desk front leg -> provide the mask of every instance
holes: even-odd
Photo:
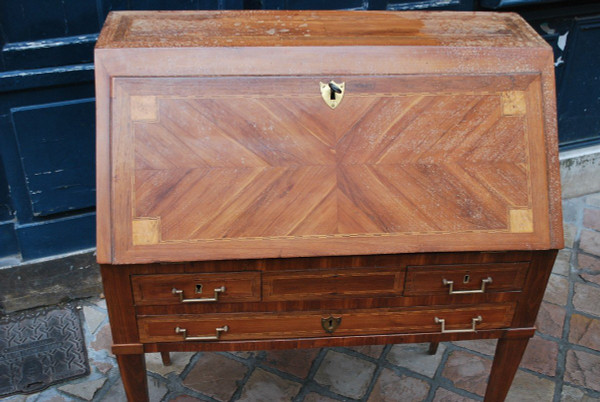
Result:
[[[523,338],[499,338],[497,346],[487,388],[484,401],[487,402],[503,402],[509,390],[524,353],[530,337]]]
[[[147,380],[143,345],[139,341],[133,297],[130,282],[130,275],[135,272],[135,268],[124,266],[101,265],[101,270],[113,340],[112,352],[116,355],[126,395],[129,402],[148,402]]]
[[[143,402],[147,402],[149,401],[146,371],[145,358],[143,353],[139,354],[123,354],[117,355],[117,359],[126,395],[128,401]]]

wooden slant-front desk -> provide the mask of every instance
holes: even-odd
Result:
[[[431,342],[433,354],[439,341],[499,338],[485,401],[503,401],[534,326],[534,322],[562,236],[552,49],[516,15],[487,13],[309,12],[231,12],[119,12],[110,14],[96,47],[97,131],[98,250],[117,357],[129,401],[147,401],[143,353],[178,351],[231,351],[417,342]]]

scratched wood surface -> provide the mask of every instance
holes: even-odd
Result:
[[[448,12],[405,12],[309,11],[244,11],[128,12],[111,12],[105,22],[105,26],[97,44],[97,48],[136,47],[217,47],[246,46],[356,46],[390,45],[417,46],[480,46],[521,47],[548,46],[517,14],[505,13],[473,12],[456,13]]]

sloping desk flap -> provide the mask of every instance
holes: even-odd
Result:
[[[537,249],[550,248],[545,146],[543,129],[540,78],[537,74],[428,76],[424,75],[315,77],[114,78],[111,116],[111,215],[115,262],[165,261],[445,251]],[[344,87],[343,96],[334,110],[327,104],[319,88],[331,78]]]

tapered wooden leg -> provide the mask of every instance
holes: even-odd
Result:
[[[149,402],[148,391],[148,386],[147,382],[145,361],[144,354],[122,354],[117,355],[117,359],[126,395],[129,402]]]
[[[497,345],[491,372],[484,400],[486,402],[503,402],[509,390],[529,340],[529,338],[511,338],[506,339],[499,339]]]
[[[439,344],[439,342],[432,342],[429,344],[429,348],[428,353],[431,355],[435,355],[437,352]]]
[[[170,353],[168,352],[160,352],[163,365],[166,366],[170,366],[171,364]]]

